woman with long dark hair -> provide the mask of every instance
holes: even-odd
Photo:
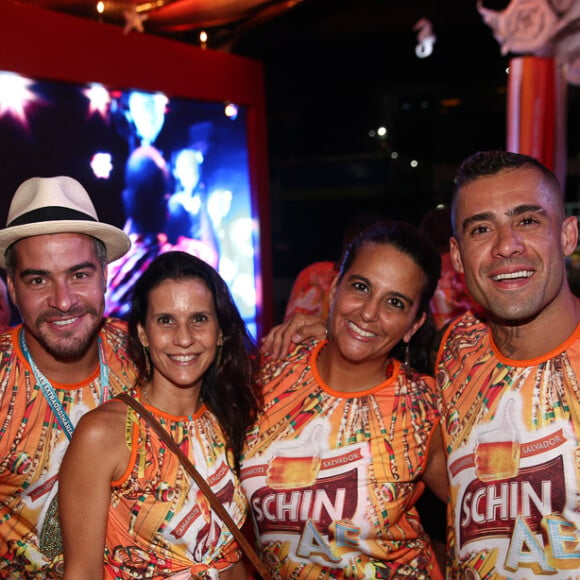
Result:
[[[239,547],[174,454],[141,416],[123,402],[113,400],[83,417],[75,431],[61,470],[60,504],[65,554],[65,579],[140,578],[203,578],[246,579]],[[130,351],[140,370],[138,383],[132,394],[159,421],[201,473],[239,526],[244,523],[247,504],[238,484],[239,459],[246,429],[255,418],[258,405],[251,383],[255,358],[254,346],[224,281],[210,265],[184,252],[170,252],[157,256],[135,285],[129,323]]]

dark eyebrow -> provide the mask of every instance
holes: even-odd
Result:
[[[20,274],[21,278],[32,276],[42,276],[47,277],[51,275],[51,271],[40,269],[24,269]],[[88,269],[96,270],[95,264],[91,262],[84,262],[79,264],[78,264],[71,267],[66,270],[66,274],[71,274],[81,270]]]
[[[76,272],[80,270],[89,269],[94,271],[97,269],[95,263],[88,261],[81,263],[73,266],[66,270],[66,273],[70,274]]]
[[[368,287],[372,288],[372,283],[366,277],[358,275],[350,275],[347,279],[348,282],[353,282],[358,281],[362,282],[368,286]],[[412,299],[400,292],[392,291],[389,296],[393,297],[398,298],[412,306],[414,303]]]
[[[543,215],[547,215],[545,209],[538,205],[527,204],[518,206],[507,211],[506,214],[509,217],[519,216],[520,215],[531,212],[538,212]],[[469,226],[477,222],[492,220],[495,214],[491,212],[482,212],[469,217],[462,223],[462,230],[464,233]]]
[[[20,273],[20,278],[23,278],[31,276],[47,276],[49,275],[49,271],[45,270],[35,269],[26,269],[21,272]]]
[[[538,212],[544,215],[546,214],[545,209],[538,205],[521,205],[507,212],[507,215],[511,217],[524,214],[525,213],[534,212]]]
[[[462,232],[465,232],[469,226],[477,222],[486,221],[491,221],[495,213],[491,212],[483,212],[481,213],[475,214],[465,219],[462,224]]]

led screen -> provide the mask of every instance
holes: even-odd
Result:
[[[102,86],[26,78],[14,73],[0,72],[0,152],[4,161],[0,173],[4,186],[10,188],[10,195],[21,181],[32,176],[69,175],[79,180],[91,194],[101,220],[125,229],[134,243],[128,255],[110,266],[107,296],[107,314],[126,317],[132,286],[139,274],[157,253],[178,249],[197,255],[215,267],[227,282],[237,305],[251,332],[256,336],[259,304],[258,221],[253,209],[248,161],[246,109],[242,106],[167,96],[159,92],[143,92],[126,87],[113,89]]]

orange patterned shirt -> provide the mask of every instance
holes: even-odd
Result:
[[[106,536],[105,565],[105,578],[119,580],[139,578],[153,578],[189,579],[192,574],[199,578],[207,578],[239,561],[241,554],[232,535],[212,509],[206,497],[187,473],[176,456],[172,453],[144,419],[128,408],[127,415],[127,443],[131,452],[131,459],[124,475],[112,484],[112,494]],[[145,407],[157,418],[192,461],[226,508],[236,523],[241,527],[246,517],[247,505],[236,476],[229,466],[224,436],[217,420],[204,404],[193,417],[174,417],[144,403]]]
[[[420,479],[425,467],[430,438],[438,422],[437,400],[432,379],[413,373],[409,379],[397,360],[390,364],[387,380],[374,388],[354,393],[336,392],[324,383],[318,372],[316,358],[327,341],[300,344],[284,362],[272,361],[265,363],[259,382],[264,392],[265,404],[257,425],[249,434],[242,462],[242,485],[252,509],[263,556],[274,577],[303,579],[336,578],[354,579],[407,578],[431,580],[442,577],[414,506],[423,489]]]
[[[21,324],[0,336],[0,578],[36,579],[41,580],[60,576],[62,569],[62,556],[58,540],[59,530],[55,525],[58,472],[69,440],[58,424],[19,346],[18,337]],[[100,332],[104,347],[104,356],[109,368],[110,396],[133,385],[136,371],[126,352],[126,328],[124,323],[109,318]],[[100,369],[96,367],[94,373],[80,384],[52,384],[60,401],[74,426],[81,416],[101,403]]]
[[[456,271],[451,262],[450,253],[441,254],[441,275],[435,291],[430,303],[430,307],[434,322],[437,329],[441,329],[450,321],[462,315],[470,309],[473,311],[478,306],[470,296],[465,283],[464,275]]]
[[[448,521],[451,562],[447,577],[451,579],[520,580],[541,579],[578,580],[580,567],[580,450],[577,443],[580,423],[580,327],[557,349],[533,360],[509,360],[499,352],[487,327],[468,312],[448,329],[438,357],[437,379],[442,391],[442,431],[447,450],[451,493]]]
[[[292,316],[299,313],[320,316],[325,319],[328,317],[329,309],[329,292],[333,281],[337,273],[335,262],[315,262],[304,268],[298,275],[293,285],[287,304],[285,312],[284,319],[287,320]]]

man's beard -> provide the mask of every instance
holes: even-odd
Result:
[[[80,358],[86,353],[98,334],[101,324],[102,318],[94,308],[85,308],[80,312],[68,312],[66,317],[73,316],[91,315],[91,320],[95,322],[91,327],[84,329],[84,334],[79,334],[77,330],[69,332],[65,331],[61,332],[59,337],[55,337],[50,332],[42,331],[43,324],[50,320],[54,320],[54,313],[45,313],[40,315],[36,320],[35,326],[36,330],[35,337],[37,341],[43,348],[47,352],[56,359],[65,360],[74,360]]]

